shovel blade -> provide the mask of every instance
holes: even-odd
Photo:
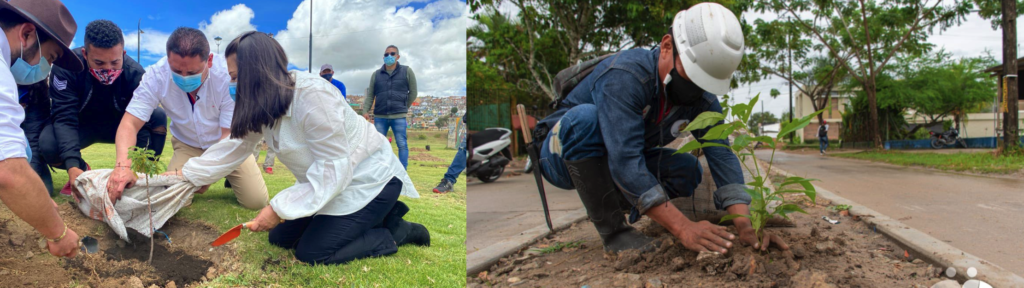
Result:
[[[220,246],[227,243],[236,238],[240,235],[243,225],[237,225],[226,232],[220,236],[211,243],[211,246],[215,247]]]
[[[89,236],[85,236],[80,240],[81,244],[81,248],[83,252],[85,252],[89,254],[96,253],[99,249],[98,244],[98,240],[94,238]]]

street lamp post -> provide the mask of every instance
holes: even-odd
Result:
[[[219,48],[222,38],[219,36],[217,36],[213,39],[216,41],[218,54],[220,53],[220,49]]]

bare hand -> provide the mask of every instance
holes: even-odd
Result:
[[[732,247],[732,243],[728,240],[733,240],[736,236],[726,231],[725,227],[719,226],[706,221],[701,221],[684,225],[678,235],[674,235],[680,240],[684,247],[690,250],[699,252],[704,251],[710,251],[722,253],[726,253],[728,249]]]
[[[366,120],[369,121],[371,119],[370,114],[365,114],[363,115]]]
[[[121,196],[124,190],[133,187],[137,179],[137,175],[126,167],[117,167],[112,174],[107,183],[107,190],[110,197],[111,203],[115,203]]]
[[[762,230],[764,242],[762,246],[759,242],[755,232],[752,228],[748,229],[744,229],[739,232],[741,243],[746,245],[751,246],[755,249],[759,249],[762,251],[767,251],[769,247],[773,244],[778,248],[782,250],[789,250],[789,246],[778,236],[770,233],[766,230]]]
[[[71,229],[68,228],[64,237],[58,242],[47,241],[47,246],[49,253],[55,256],[72,258],[76,256],[79,249],[79,237],[77,233]]]
[[[160,175],[163,176],[174,176],[183,177],[183,172],[182,174],[181,170],[177,170],[173,171],[168,171]]]
[[[77,167],[73,167],[67,170],[69,177],[69,182],[72,189],[72,192],[77,192],[76,180],[84,171]]]
[[[247,228],[254,232],[258,232],[267,231],[275,227],[283,221],[272,208],[270,204],[262,209],[258,215],[254,220],[247,223],[246,228]]]
[[[204,194],[210,187],[210,185],[204,185],[206,186],[203,186],[198,190],[194,193],[199,194]]]

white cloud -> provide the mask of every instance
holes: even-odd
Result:
[[[238,4],[227,10],[223,10],[216,13],[212,16],[209,22],[204,21],[199,24],[199,29],[206,35],[211,46],[211,50],[219,54],[217,42],[213,39],[218,36],[223,38],[220,45],[221,51],[234,39],[241,34],[245,32],[256,30],[256,27],[250,22],[255,16],[254,11],[250,8],[243,4]]]
[[[466,36],[465,32],[468,14],[464,3],[453,0],[440,0],[418,10],[404,6],[411,1],[381,1],[351,2],[340,0],[317,0],[313,8],[313,71],[318,71],[320,65],[327,63],[332,64],[337,78],[343,82],[351,94],[361,94],[368,85],[371,73],[383,65],[383,52],[388,45],[395,45],[399,47],[401,55],[400,63],[411,67],[416,75],[420,95],[446,96],[451,95],[465,95],[466,75]],[[286,29],[277,32],[275,37],[285,49],[291,63],[300,69],[309,68],[309,9],[310,1],[306,0],[299,5],[288,22]]]
[[[166,42],[170,35],[169,33],[151,29],[142,29],[143,33],[141,35],[141,49],[143,53],[157,55],[161,56],[166,54]],[[137,30],[131,31],[131,33],[124,35],[125,45],[126,49],[136,50],[140,42],[139,34]]]

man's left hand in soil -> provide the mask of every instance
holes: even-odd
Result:
[[[747,218],[740,217],[732,220],[739,234],[739,242],[746,245],[762,251],[766,251],[773,245],[782,250],[788,250],[789,246],[778,236],[769,232],[765,229],[762,230],[763,240],[764,243],[760,243],[755,231],[752,226],[751,221]],[[738,214],[749,215],[749,209],[748,205],[738,204],[729,207],[727,210],[733,214]]]

